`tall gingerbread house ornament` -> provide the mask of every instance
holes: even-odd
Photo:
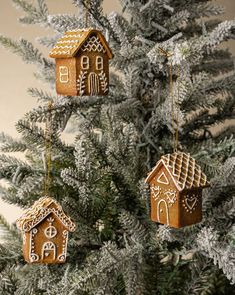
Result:
[[[104,96],[108,94],[109,90],[109,60],[113,58],[112,52],[105,38],[101,32],[95,29],[90,28],[88,29],[78,29],[66,32],[58,41],[49,54],[51,58],[55,58],[56,64],[56,90],[58,94],[76,96]]]
[[[201,168],[190,155],[182,152],[175,152],[175,153],[162,156],[148,176],[145,181],[150,185],[151,195],[151,219],[156,222],[164,224],[173,227],[178,228],[198,223],[202,220],[202,192],[203,188],[208,187],[209,183],[205,174],[203,173]]]
[[[66,259],[68,238],[69,232],[74,232],[76,228],[75,224],[72,221],[64,212],[61,206],[53,199],[49,197],[42,197],[29,209],[17,220],[17,226],[22,231],[23,237],[23,253],[25,260],[29,263],[38,263],[53,264],[64,263]]]

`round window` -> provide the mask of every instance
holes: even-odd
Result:
[[[57,231],[55,227],[53,226],[49,226],[49,227],[45,229],[45,234],[47,238],[53,238],[57,235]]]

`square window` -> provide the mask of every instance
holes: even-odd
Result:
[[[103,57],[99,56],[97,56],[96,59],[96,69],[99,70],[103,70]]]
[[[87,70],[89,69],[89,57],[87,56],[82,56],[81,63],[81,65],[82,69]]]
[[[59,67],[60,81],[62,83],[68,83],[69,81],[69,70],[67,66],[61,66]]]

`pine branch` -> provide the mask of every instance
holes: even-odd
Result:
[[[40,103],[40,101],[44,102],[55,101],[56,99],[55,97],[48,93],[43,91],[36,88],[30,88],[29,87],[28,92],[32,97],[37,98]]]
[[[221,268],[229,280],[234,284],[235,282],[235,274],[234,251],[234,246],[232,245],[227,245],[227,246],[220,242],[219,241],[218,234],[216,230],[215,230],[211,227],[207,228],[205,228],[201,230],[201,231],[198,235],[197,242],[201,250],[205,251],[208,256],[213,259],[214,263],[214,264],[218,264],[219,268]]]
[[[203,207],[205,211],[207,210],[211,210],[216,204],[220,198],[222,196],[223,196],[222,200],[224,201],[224,194],[226,194],[226,187],[228,190],[228,195],[230,199],[231,197],[231,186],[234,186],[234,182],[233,176],[235,168],[235,163],[234,158],[230,158],[224,163],[225,164],[221,167],[219,175],[213,179],[212,179],[210,188],[204,192],[203,203]]]
[[[26,151],[27,147],[27,144],[20,140],[16,140],[14,139],[10,136],[5,134],[6,133],[1,133],[0,136],[0,141],[1,145],[0,150],[3,152],[22,152]]]
[[[34,124],[30,124],[29,122],[24,120],[19,120],[16,126],[18,132],[22,134],[22,138],[27,142],[30,142],[30,146],[38,148],[40,148],[42,151],[45,147],[45,133],[43,129],[39,127]],[[54,148],[60,152],[68,153],[68,151],[72,149],[71,148],[65,144],[59,139],[59,136],[58,131],[52,134],[52,136],[53,148]]]
[[[39,50],[34,48],[33,44],[28,41],[24,39],[20,39],[19,41],[14,41],[9,38],[2,36],[0,36],[0,42],[5,48],[22,57],[23,61],[26,63],[34,63],[41,66],[46,69],[53,67],[53,63],[43,57]]]
[[[147,232],[146,228],[142,225],[138,219],[137,219],[127,211],[123,211],[120,215],[119,217],[119,221],[127,234],[130,235],[131,239],[134,243],[139,243],[144,244],[146,239],[147,239]]]
[[[50,15],[48,18],[48,22],[51,28],[55,30],[55,31],[59,33],[63,33],[67,31],[76,29],[82,27],[82,22],[83,20],[81,16],[73,15],[62,14],[58,14],[56,15]]]
[[[18,231],[15,226],[9,224],[6,220],[1,214],[0,216],[0,230],[1,240],[2,242],[0,246],[0,251],[1,255],[0,262],[1,268],[6,267],[8,263],[14,264],[22,258],[20,257],[22,240],[20,235]],[[7,244],[11,244],[11,249],[7,248]]]
[[[12,1],[16,7],[17,8],[23,10],[26,14],[26,16],[20,18],[19,21],[23,24],[28,24],[26,25],[33,24],[42,24],[46,25],[47,23],[47,17],[49,13],[48,8],[44,0],[37,0],[37,6],[34,6],[34,5],[27,2],[28,1],[20,0],[12,0]]]

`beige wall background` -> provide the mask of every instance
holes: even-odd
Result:
[[[15,124],[26,112],[35,107],[37,103],[35,98],[30,97],[27,93],[27,88],[32,87],[39,87],[48,90],[47,85],[43,85],[36,80],[32,74],[35,70],[35,65],[27,65],[22,62],[20,58],[0,47],[0,118],[0,132],[2,131],[15,137],[19,136],[15,129]],[[50,30],[36,26],[23,26],[18,23],[17,20],[23,13],[12,6],[11,0],[0,0],[0,34],[16,39],[22,37],[31,41],[38,47],[40,48],[35,40],[36,37],[48,35],[52,33]],[[47,0],[48,6],[52,14],[63,13],[78,13],[71,4],[72,0]],[[20,209],[14,206],[6,204],[0,200],[0,214],[4,215],[11,224],[21,213]],[[223,18],[226,19],[234,19],[235,13],[235,0],[220,0],[212,2],[225,6],[226,12]],[[104,12],[109,13],[112,11],[121,11],[118,0],[104,0]],[[231,41],[226,43],[223,47],[229,47],[235,56],[235,41]],[[44,48],[40,47],[42,51],[47,54]]]

